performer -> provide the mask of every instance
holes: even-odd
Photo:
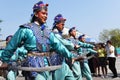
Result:
[[[18,47],[16,51],[15,51],[13,56],[10,58],[10,62],[8,63],[14,64],[14,62],[18,62],[18,63],[22,65],[20,66],[24,66],[23,63],[25,62],[21,62],[25,60],[27,56],[25,55],[27,55],[27,51],[24,47],[23,45],[22,47]],[[15,80],[17,75],[19,74],[18,70],[11,69],[11,67],[9,67],[8,70],[9,71],[7,75],[7,80]],[[23,70],[22,72],[24,72]],[[24,76],[24,75],[23,74],[23,76]]]
[[[56,53],[57,55],[55,57],[51,58],[54,62],[55,59],[58,59],[56,60],[57,62],[58,64],[62,64],[62,68],[58,70],[57,69],[54,73],[54,80],[75,80],[75,79],[72,72],[67,64],[66,65],[65,58],[66,58],[70,60],[72,60],[72,59],[74,56],[75,55],[69,52],[70,53],[66,54],[62,52],[60,51]],[[67,47],[74,49],[74,44],[71,42],[67,40],[62,37],[62,32],[64,28],[64,25],[66,20],[67,19],[63,18],[62,14],[57,14],[59,15],[55,16],[53,26],[53,30],[52,28],[53,34],[57,40],[58,39],[64,46],[63,46],[65,51],[66,50],[69,51],[67,49],[69,48]],[[57,47],[52,46],[56,49]],[[54,63],[56,63],[55,61],[53,64],[56,65]],[[54,40],[56,41],[55,38]],[[60,46],[59,44],[58,46]]]
[[[2,75],[5,79],[7,76],[7,69],[1,69],[0,72],[1,74],[0,75]],[[13,35],[10,35],[6,37],[5,42],[6,40],[6,46],[10,40],[11,40],[12,36]],[[0,52],[0,58],[3,51],[4,51],[5,47],[1,49]]]
[[[78,51],[79,55],[84,56],[85,56],[90,53],[94,54],[98,53],[94,50],[93,51],[94,46],[90,44],[86,43],[85,42],[85,35],[84,34],[80,36],[79,36],[78,40],[79,38],[79,43],[77,43],[81,46]],[[84,76],[85,76],[87,80],[93,80],[92,77],[89,66],[88,65],[88,60],[84,59],[83,62],[79,62],[81,63],[81,71],[83,75]]]
[[[2,60],[5,64],[6,61],[7,63],[10,62],[10,58],[18,47],[24,45],[25,49],[28,51],[27,56],[27,63],[28,61],[27,66],[30,67],[43,67],[48,66],[47,58],[45,56],[44,58],[44,53],[42,55],[42,52],[47,52],[46,51],[42,49],[44,48],[38,48],[41,47],[37,45],[42,45],[44,47],[48,47],[47,44],[46,40],[47,40],[44,36],[43,32],[44,34],[46,30],[46,26],[45,24],[47,19],[48,9],[47,11],[48,4],[44,4],[43,1],[40,1],[34,5],[33,8],[33,16],[31,22],[31,23],[24,24],[20,26],[20,27],[14,35],[6,47],[3,53],[2,54]],[[32,72],[28,73],[29,75],[28,80],[52,80],[50,76],[50,73],[46,71],[47,72],[36,73],[38,72]],[[41,54],[41,56],[37,56],[37,54]],[[36,54],[35,56],[33,53],[34,51]],[[34,32],[38,32],[38,36],[36,33]],[[44,43],[40,43],[41,42],[42,42]],[[43,41],[44,39],[44,42]]]
[[[76,79],[77,80],[82,80],[82,77],[80,65],[79,61],[75,61],[71,66],[71,68],[73,72],[74,76]],[[67,39],[71,41],[76,45],[78,45],[78,38],[76,36],[76,31],[75,27],[73,27],[69,29],[69,34],[70,38]],[[74,49],[72,52],[77,55],[78,55],[77,50],[77,49]],[[79,45],[78,49],[79,47],[80,47]]]
[[[10,59],[10,63],[15,62],[17,62],[19,58],[20,61],[24,59],[25,57],[26,59],[27,50],[24,50],[26,49],[22,46],[23,47],[18,47],[16,51],[15,51],[13,55]],[[16,70],[17,71],[11,70],[10,66],[8,69],[9,70],[5,70],[3,71],[4,73],[2,74],[6,75],[4,77],[8,80],[15,80],[16,76],[18,75],[18,71]],[[10,35],[6,37],[6,47],[7,45],[11,39],[12,37],[12,35]],[[3,50],[4,52],[4,49]],[[1,53],[2,53],[2,52],[1,51]],[[6,73],[5,74],[5,72],[6,72]]]

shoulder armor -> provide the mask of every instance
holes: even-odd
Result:
[[[32,27],[32,23],[27,23],[19,26],[22,27],[31,28]]]
[[[58,30],[56,29],[55,29],[51,31],[55,34],[58,34]]]

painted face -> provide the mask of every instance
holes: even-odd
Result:
[[[56,24],[57,29],[61,31],[64,29],[64,22],[59,22],[61,23]]]
[[[47,19],[48,15],[48,11],[43,9],[43,10],[36,12],[35,16],[39,18],[39,20],[41,23],[45,23]]]

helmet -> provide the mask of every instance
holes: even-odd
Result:
[[[59,15],[55,16],[54,21],[54,23],[65,22],[66,20],[67,19],[63,18],[62,14],[57,14]]]
[[[39,1],[38,3],[34,4],[33,8],[33,12],[35,12],[39,10],[44,10],[42,9],[47,10],[47,8],[48,4],[44,4],[43,1]]]
[[[71,32],[76,29],[74,28],[76,27],[71,27],[73,28],[70,28],[68,32],[70,33]]]
[[[78,38],[80,41],[84,36],[85,38],[85,34],[80,35]]]

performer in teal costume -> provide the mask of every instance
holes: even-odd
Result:
[[[20,62],[21,64],[22,67],[22,61],[25,60],[26,56],[27,58],[26,54],[27,56],[27,51],[24,47],[23,45],[22,47],[18,48],[17,49],[14,53],[15,54],[11,57],[10,62]],[[7,75],[7,80],[15,80],[18,73],[17,69],[16,71],[12,70],[9,70],[8,74]]]
[[[10,62],[17,62],[19,59],[21,61],[26,58],[27,50],[24,50],[26,49],[22,46],[23,47],[17,48],[17,49],[14,53],[12,57],[10,58]],[[15,79],[17,75],[17,71],[9,70],[8,69],[9,72],[7,73],[9,74],[5,73],[6,74],[8,75],[4,77],[8,80],[15,80]],[[10,35],[6,37],[6,47],[7,45],[11,39],[12,37],[12,35]],[[5,50],[3,49],[0,54],[1,57],[1,53]]]
[[[40,42],[39,40],[43,41],[41,40],[44,40],[45,41],[42,46],[47,44],[48,43],[43,39],[46,39],[47,38],[45,38],[43,33],[44,33],[46,29],[46,25],[45,25],[47,18],[47,8],[48,4],[45,4],[41,1],[40,1],[34,5],[33,8],[33,14],[34,12],[31,23],[28,23],[20,26],[20,27],[14,35],[6,47],[2,54],[2,57],[1,58],[5,65],[5,62],[10,62],[10,59],[13,54],[18,47],[24,45],[25,49],[29,52],[28,53],[37,52],[35,53],[40,52],[46,51],[44,49],[43,51],[43,47],[40,51],[38,48],[38,43]],[[43,67],[48,66],[47,58],[46,57],[32,56],[28,56],[27,59],[27,66],[30,67]],[[30,75],[26,78],[30,78],[26,80],[52,80],[49,75],[50,73],[46,71],[47,72],[36,73],[38,72],[31,72],[27,74]],[[37,28],[38,31],[39,29],[40,37],[41,38],[43,38],[38,40],[38,39],[35,33],[35,32],[36,31],[31,28],[35,28],[33,27]]]
[[[76,79],[77,80],[82,80],[82,77],[80,65],[79,61],[75,61],[71,66],[71,68]],[[69,29],[69,34],[70,38],[68,40],[72,41],[74,44],[78,45],[78,38],[76,36],[76,31],[75,27],[73,27]],[[76,49],[71,52],[75,52],[73,53],[78,55],[77,50],[77,49]],[[79,45],[78,48],[80,47]]]
[[[26,50],[28,51],[26,60],[27,64],[25,64],[29,67],[42,67],[49,66],[48,62],[48,58],[45,56],[43,55],[48,54],[51,48],[56,52],[60,54],[63,54],[63,56],[69,59],[71,59],[73,58],[73,54],[68,51],[66,47],[62,44],[60,40],[57,39],[53,32],[51,33],[50,34],[50,30],[48,30],[46,25],[45,25],[47,18],[47,8],[48,4],[44,4],[41,0],[40,2],[36,3],[33,8],[33,13],[34,13],[32,18],[31,23],[28,23],[20,26],[20,27],[14,35],[8,44],[3,52],[2,51],[1,60],[3,61],[3,65],[8,64],[6,63],[10,62],[10,59],[13,54],[18,47],[23,45]],[[27,73],[28,77],[27,76],[26,80],[53,80],[51,76],[51,72],[46,71],[44,72],[29,72]],[[67,66],[63,69],[63,68],[60,69],[68,71],[70,72],[66,72],[71,76],[72,76],[71,72],[67,65],[65,65],[62,67]],[[68,78],[65,77],[66,80],[75,80],[74,77],[71,77],[68,76]],[[59,79],[55,79],[58,80],[62,80],[58,73],[57,75],[54,76],[59,76]],[[64,71],[63,71],[61,75],[67,75]],[[36,56],[39,54],[41,54],[41,56]],[[59,72],[59,70],[57,71],[55,71],[55,73]],[[33,55],[33,53],[36,53],[36,55]]]
[[[57,45],[60,46],[69,53],[67,55],[63,52],[60,50],[58,53],[58,50],[56,54],[59,55],[59,58],[58,57],[56,58],[59,59],[59,60],[55,60],[58,61],[59,62],[55,62],[55,63],[62,64],[62,68],[57,70],[53,73],[54,79],[52,80],[76,80],[74,77],[72,72],[67,64],[66,65],[65,58],[66,58],[70,60],[74,57],[74,54],[71,53],[66,49],[70,48],[74,49],[74,44],[71,42],[67,40],[62,37],[62,33],[66,19],[64,18],[63,17],[61,14],[57,14],[59,15],[55,16],[53,26],[53,30],[52,28],[53,34],[52,34],[55,38],[52,39],[54,40],[53,43],[55,41],[56,43],[56,39],[60,41],[64,46],[62,47],[61,45]],[[53,45],[53,49],[59,48],[54,46]],[[53,60],[53,57],[52,59],[54,62],[54,59],[56,59],[55,57]],[[57,64],[52,63],[55,65]],[[62,58],[60,60],[60,57]],[[63,60],[61,61],[60,61],[61,60]]]
[[[93,51],[94,46],[90,44],[86,43],[85,42],[85,35],[84,34],[80,36],[79,36],[78,40],[79,38],[79,45],[81,46],[78,50],[79,55],[84,56],[85,56],[90,53],[94,54],[98,53],[94,50]],[[83,75],[84,76],[85,76],[87,80],[93,80],[92,77],[91,72],[89,67],[88,62],[89,61],[85,60],[81,62],[81,71]]]

